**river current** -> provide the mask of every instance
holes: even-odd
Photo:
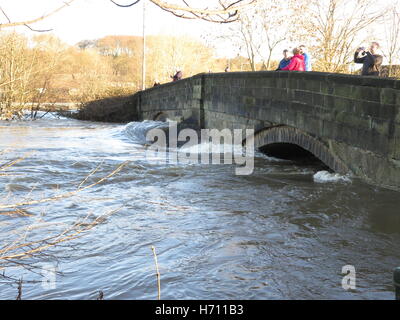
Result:
[[[86,122],[49,116],[37,121],[0,122],[0,166],[22,157],[20,161],[0,172],[0,205],[51,197],[94,183],[128,161],[122,169],[102,183],[67,197],[24,207],[28,216],[0,214],[0,249],[10,242],[23,236],[25,240],[45,238],[50,234],[59,232],[90,214],[89,221],[115,210],[92,229],[77,238],[45,251],[33,262],[47,270],[52,266],[57,271],[50,285],[38,281],[49,276],[13,266],[0,271],[16,278],[23,278],[23,299],[95,299],[101,289],[106,299],[157,299],[157,283],[152,247],[156,248],[161,278],[161,299],[394,299],[392,272],[400,264],[400,193],[365,184],[357,179],[321,172],[319,165],[303,164],[271,158],[256,152],[254,174],[247,176],[235,176],[235,165],[215,165],[172,163],[164,164],[144,156],[145,148],[141,142],[147,131],[160,124],[150,122],[122,125]],[[346,290],[342,286],[342,268],[349,265],[355,268],[356,289]],[[16,299],[16,283],[0,277],[0,299]]]

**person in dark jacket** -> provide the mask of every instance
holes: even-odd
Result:
[[[283,51],[283,55],[284,57],[280,62],[277,70],[281,70],[289,65],[291,58],[289,55],[289,50],[286,49]]]
[[[354,59],[355,63],[363,64],[362,71],[362,76],[380,76],[381,68],[383,60],[383,56],[378,54],[379,46],[378,42],[372,42],[369,52],[364,49],[366,48],[360,48],[355,52]]]
[[[183,75],[182,71],[178,70],[177,70],[175,75],[170,77],[173,79],[173,82],[177,81],[182,79]]]

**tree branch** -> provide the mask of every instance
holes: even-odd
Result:
[[[70,6],[71,3],[75,1],[76,0],[71,0],[63,3],[65,4],[61,6],[47,14],[44,14],[43,16],[29,20],[17,22],[12,22],[4,11],[5,10],[1,9],[2,12],[7,19],[9,23],[1,24],[0,25],[0,30],[3,28],[15,27],[20,26],[24,26],[29,28],[34,31],[37,31],[29,27],[30,24],[33,24],[45,19],[51,16],[65,8],[69,6]]]
[[[196,8],[184,0],[182,0],[184,6],[179,5],[160,0],[148,0],[161,9],[179,18],[188,19],[197,19],[215,23],[230,23],[238,20],[238,14],[240,10],[252,4],[254,4],[259,0],[236,0],[228,4],[224,4],[222,0],[218,0],[218,5],[215,9],[203,8]],[[114,4],[120,7],[126,8],[127,7],[131,7],[139,3],[142,0],[138,0],[126,5],[121,5],[113,0],[109,0]]]
[[[174,4],[159,0],[148,0],[157,6],[161,9],[181,18],[192,19],[198,19],[216,23],[228,23],[232,22],[237,21],[239,11],[252,4],[254,4],[259,0],[237,0],[232,2],[228,5],[223,4],[221,0],[218,1],[219,5],[215,9],[205,8],[198,8],[194,7],[187,2],[183,0],[184,6]]]
[[[130,4],[126,5],[122,5],[112,0],[110,0],[113,4],[117,5],[117,6],[125,8],[133,6],[139,3],[142,0],[138,0]]]

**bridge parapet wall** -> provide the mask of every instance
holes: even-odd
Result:
[[[176,82],[172,82],[143,91],[139,92],[134,96],[137,102],[137,107],[140,120],[163,120],[166,118],[180,122],[184,121],[189,126],[198,129],[200,125],[200,115],[202,108],[202,85],[203,77],[199,75],[193,77],[184,79]]]

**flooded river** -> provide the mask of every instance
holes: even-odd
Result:
[[[236,176],[234,165],[160,164],[154,159],[146,159],[140,139],[152,123],[133,123],[126,125],[104,124],[48,117],[36,121],[0,122],[0,166],[20,157],[25,158],[0,172],[0,201],[2,205],[53,197],[93,183],[106,176],[127,160],[126,165],[104,182],[70,196],[23,207],[29,215],[0,215],[0,247],[4,249],[10,241],[30,241],[58,233],[89,215],[89,222],[105,214],[100,223],[77,238],[60,244],[32,260],[28,257],[20,262],[58,271],[49,283],[35,282],[50,276],[39,268],[35,273],[11,264],[3,272],[13,278],[23,278],[23,299],[95,299],[101,289],[106,299],[157,299],[157,286],[152,246],[156,248],[161,276],[161,299],[393,299],[392,270],[400,264],[400,193],[368,185],[356,179],[322,173],[318,165],[302,165],[287,161],[281,161],[256,153],[254,174],[247,176]],[[342,288],[342,268],[347,265],[354,266],[356,273],[356,289],[347,291]],[[0,277],[0,299],[15,299],[17,290],[15,282]]]

